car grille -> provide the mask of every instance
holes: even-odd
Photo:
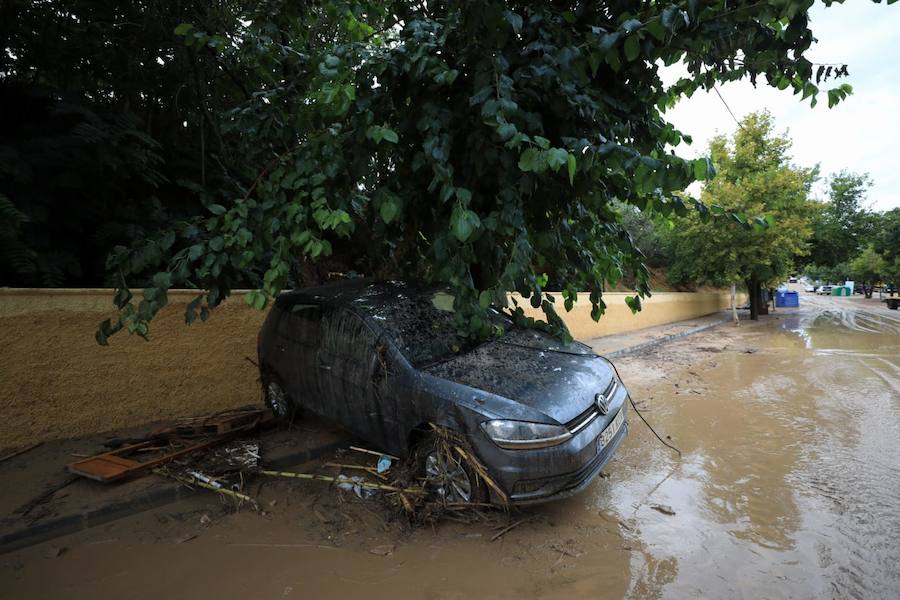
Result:
[[[597,417],[601,416],[596,403],[592,400],[591,406],[566,424],[567,429],[574,435],[592,423]],[[618,386],[618,381],[614,376],[602,394],[609,399],[616,393]]]

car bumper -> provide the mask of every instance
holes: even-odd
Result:
[[[598,437],[613,420],[620,410],[625,412],[628,399],[627,392],[622,390],[621,397],[610,413],[611,419],[598,419],[562,445],[549,448],[513,451],[501,449],[486,437],[475,442],[478,451],[492,475],[507,494],[511,503],[518,505],[535,504],[565,498],[580,492],[593,482],[621,444],[628,432],[627,412],[621,427],[614,437],[600,450],[596,449]]]

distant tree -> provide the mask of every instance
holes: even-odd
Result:
[[[842,171],[828,178],[829,196],[827,202],[817,207],[812,222],[812,238],[810,246],[809,261],[815,264],[832,266],[848,261],[859,253],[866,245],[873,229],[873,214],[865,208],[866,193],[873,183],[868,174],[859,174],[846,171]]]
[[[694,214],[678,219],[673,232],[673,255],[670,277],[675,281],[705,281],[713,284],[742,283],[747,287],[751,302],[751,318],[755,319],[763,306],[760,293],[763,286],[787,275],[793,267],[796,257],[806,254],[810,232],[809,222],[811,207],[808,195],[816,174],[815,170],[796,167],[791,164],[788,152],[791,144],[787,136],[774,133],[772,118],[768,112],[748,114],[731,140],[719,135],[711,141],[710,150],[717,172],[716,178],[706,184],[701,198],[716,212],[726,210],[746,214],[764,215],[771,227],[724,227],[703,221]]]
[[[881,214],[877,220],[876,231],[873,240],[875,249],[888,263],[892,263],[900,257],[900,208],[895,208]]]
[[[888,271],[888,264],[880,254],[875,250],[874,246],[870,244],[864,251],[852,260],[849,264],[849,271],[851,276],[862,285],[864,293],[866,298],[871,298],[873,291],[874,285],[882,281]]]

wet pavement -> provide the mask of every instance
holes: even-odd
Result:
[[[801,295],[801,309],[780,310],[756,324],[724,325],[617,361],[620,372],[646,418],[683,453],[681,457],[659,444],[631,412],[631,434],[606,469],[610,475],[574,498],[512,514],[509,521],[527,520],[495,541],[489,525],[446,523],[432,529],[410,530],[390,521],[365,502],[339,499],[333,491],[304,484],[274,484],[257,491],[268,514],[225,514],[214,499],[202,498],[0,557],[0,588],[11,597],[48,598],[198,598],[299,597],[432,598],[499,597],[634,598],[899,598],[900,586],[900,314],[874,301]]]

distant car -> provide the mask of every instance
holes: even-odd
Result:
[[[804,291],[807,292],[814,292],[816,291],[816,287],[811,285],[805,285],[804,287]]]
[[[789,283],[797,283],[797,281],[798,281],[796,277],[790,277],[789,279]]]
[[[820,295],[830,295],[833,287],[832,285],[823,285],[816,290],[816,293]]]
[[[467,466],[444,454],[428,424],[433,423],[464,435],[493,478],[515,504],[536,503],[569,496],[589,486],[627,435],[626,405],[629,396],[610,363],[582,343],[563,344],[543,332],[515,327],[502,313],[492,311],[492,319],[507,330],[504,336],[477,343],[459,335],[454,325],[453,298],[443,291],[399,282],[374,283],[358,280],[284,293],[277,298],[258,336],[258,355],[265,402],[281,420],[290,420],[301,407],[339,424],[380,450],[401,456],[416,456],[428,487],[453,502],[481,502],[489,500],[489,492]]]

